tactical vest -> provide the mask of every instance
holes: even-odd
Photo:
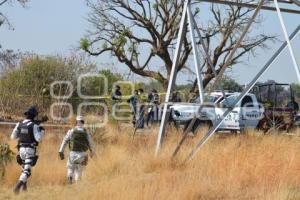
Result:
[[[89,149],[89,145],[88,136],[86,131],[84,128],[83,130],[73,129],[73,132],[70,140],[69,147],[70,147],[70,151],[74,151],[83,152],[87,151]]]
[[[30,121],[25,123],[21,122],[20,122],[18,127],[19,133],[18,135],[19,139],[18,141],[19,145],[22,144],[31,144],[38,145],[38,142],[35,140],[33,131],[34,123]]]
[[[159,104],[159,95],[155,93],[154,95],[153,93],[152,102],[152,103],[157,104]]]

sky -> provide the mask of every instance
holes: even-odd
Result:
[[[31,0],[25,10],[22,6],[15,4],[12,6],[5,6],[3,10],[8,15],[10,20],[14,27],[14,30],[9,30],[8,27],[1,27],[0,32],[0,41],[3,48],[10,49],[18,49],[22,51],[31,51],[42,54],[54,54],[59,53],[64,54],[68,54],[70,50],[78,46],[78,42],[84,35],[88,28],[88,24],[86,20],[88,9],[83,0]]]
[[[89,11],[84,0],[31,0],[26,8],[17,5],[1,7],[1,11],[7,14],[15,30],[5,27],[1,27],[0,32],[0,43],[4,49],[8,49],[19,50],[23,52],[32,52],[44,55],[57,54],[69,55],[75,49],[79,47],[79,41],[87,32],[90,28],[86,18]],[[234,67],[229,74],[231,76],[241,84],[247,84],[272,55],[280,45],[282,43],[278,42],[275,44],[271,44],[269,50],[261,50],[257,52],[257,57],[251,58],[248,65],[240,64]],[[298,82],[290,57],[286,49],[267,73],[263,77],[260,81],[269,80],[275,80],[279,82]],[[276,12],[266,11],[264,15],[265,20],[262,26],[262,31],[267,34],[274,34],[278,35],[280,40],[284,40]],[[292,15],[284,14],[284,18],[289,34],[300,23],[300,15]],[[300,65],[300,35],[293,41],[293,46],[297,61]],[[179,77],[179,82],[185,82],[189,77]],[[104,63],[99,57],[93,59],[98,63]],[[107,58],[108,62],[111,59]]]

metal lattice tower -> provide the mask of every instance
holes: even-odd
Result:
[[[291,57],[291,59],[299,82],[300,84],[300,73],[298,64],[295,58],[294,51],[292,47],[291,42],[297,35],[300,31],[300,23],[289,37],[284,21],[281,13],[300,14],[300,1],[296,0],[260,0],[256,3],[242,3],[237,1],[219,0],[201,0],[204,2],[219,4],[230,5],[241,7],[255,8],[253,14],[248,23],[244,28],[234,47],[231,51],[225,63],[225,67],[217,74],[210,58],[208,51],[208,49],[203,40],[195,19],[191,12],[192,0],[185,0],[177,41],[169,83],[166,95],[160,127],[155,151],[155,155],[158,155],[160,149],[162,144],[165,130],[170,113],[168,109],[170,105],[169,99],[174,87],[177,75],[177,67],[181,51],[182,43],[187,34],[186,26],[188,26],[193,51],[195,72],[197,77],[197,82],[200,98],[200,106],[198,112],[199,114],[204,106],[204,92],[202,78],[201,74],[203,69],[200,66],[199,46],[204,52],[209,66],[212,70],[215,76],[215,81],[208,93],[209,95],[216,87],[220,82],[226,69],[229,65],[235,53],[240,46],[240,45],[260,11],[265,10],[273,11],[277,13],[281,28],[285,37],[285,41],[275,53],[261,69],[243,91],[242,91],[233,104],[232,107],[228,108],[212,127],[208,131],[192,150],[186,159],[186,161],[191,160],[199,150],[214,134],[220,126],[226,117],[248,92],[252,89],[259,79],[270,67],[287,46]],[[175,150],[172,156],[175,156],[195,123],[197,118],[195,116],[189,124]],[[280,8],[281,4],[289,4],[295,7],[295,9]],[[223,97],[226,99],[224,90],[222,90]],[[200,45],[197,45],[196,36],[200,43]],[[269,5],[274,4],[274,7]]]

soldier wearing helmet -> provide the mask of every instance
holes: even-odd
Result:
[[[69,144],[70,154],[69,152],[69,157],[67,163],[67,180],[69,184],[72,184],[73,180],[78,181],[80,180],[82,172],[82,167],[86,165],[87,165],[88,156],[86,151],[90,150],[90,156],[91,158],[94,154],[94,146],[91,135],[88,133],[84,127],[84,118],[81,116],[77,116],[76,121],[76,127],[72,129],[69,130],[63,140],[59,150],[59,156],[62,161],[64,158],[64,150],[66,145]]]
[[[11,139],[18,139],[18,150],[19,152],[17,156],[17,161],[22,167],[22,172],[19,178],[19,180],[13,191],[17,194],[22,188],[25,192],[27,189],[27,181],[31,174],[31,169],[36,163],[38,158],[36,150],[38,144],[42,139],[44,135],[44,128],[38,125],[34,120],[38,115],[38,110],[34,107],[30,107],[24,114],[26,118],[21,122],[17,123],[11,135]]]

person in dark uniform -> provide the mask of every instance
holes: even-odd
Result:
[[[138,91],[138,97],[136,116],[136,128],[140,128],[143,129],[144,127],[145,117],[144,119],[145,111],[145,103],[146,103],[148,98],[147,97],[144,93],[144,91],[141,87]]]
[[[177,91],[173,93],[172,97],[171,102],[178,103],[178,102],[182,102],[180,95],[181,94]]]
[[[115,88],[115,90],[112,95],[112,100],[115,101],[120,101],[122,97],[121,89],[119,85],[116,85]]]
[[[152,89],[148,96],[149,107],[148,110],[146,118],[146,123],[148,127],[149,125],[149,123],[150,119],[154,121],[157,121],[158,119],[159,102],[159,95],[156,89]]]
[[[11,139],[18,139],[18,150],[17,161],[22,167],[22,172],[20,176],[17,184],[14,189],[14,193],[18,194],[22,188],[25,192],[27,189],[27,181],[31,174],[31,169],[36,163],[38,158],[36,150],[38,144],[42,139],[44,135],[44,128],[35,123],[34,119],[38,114],[38,110],[34,107],[30,107],[24,114],[26,118],[21,122],[16,125],[11,135]]]
[[[299,110],[299,106],[297,102],[296,102],[294,97],[292,97],[290,102],[287,104],[287,108],[290,108],[294,110],[294,112],[298,112]]]
[[[135,127],[136,121],[136,114],[137,110],[138,96],[138,90],[134,90],[134,94],[127,100],[127,103],[129,103],[131,107],[133,117],[132,122]]]

